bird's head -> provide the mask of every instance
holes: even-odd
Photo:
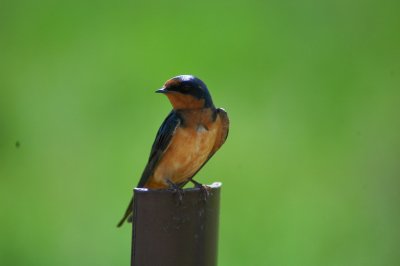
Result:
[[[205,84],[199,79],[191,75],[182,75],[171,78],[167,81],[162,88],[155,92],[160,93],[166,94],[170,101],[174,109],[192,109],[209,108],[214,106],[212,101],[211,96]]]

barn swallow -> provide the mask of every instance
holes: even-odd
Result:
[[[156,91],[167,96],[173,108],[162,124],[157,134],[151,150],[148,162],[137,186],[138,188],[159,189],[178,189],[191,180],[197,186],[202,185],[192,179],[195,175],[207,162],[224,143],[228,135],[229,125],[229,121],[228,116],[224,109],[215,107],[210,94],[205,84],[199,79],[191,75],[182,75],[171,78],[167,81],[162,88]],[[132,210],[133,198],[130,203],[123,217],[117,226],[120,227],[128,217],[132,216]]]

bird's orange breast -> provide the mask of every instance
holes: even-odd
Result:
[[[205,162],[207,160],[214,145],[219,132],[220,125],[220,121],[218,118],[216,121],[203,124],[201,123],[195,123],[182,127],[177,128],[169,146],[146,185],[146,187],[155,189],[160,188],[165,188],[169,187],[167,179],[176,184],[183,182],[194,175],[197,171]]]

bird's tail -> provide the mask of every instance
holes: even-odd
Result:
[[[133,200],[133,198],[132,198],[127,208],[123,217],[117,225],[117,227],[121,227],[127,219],[130,220],[131,219],[128,219],[131,215],[132,216]]]

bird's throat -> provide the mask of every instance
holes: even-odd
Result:
[[[198,99],[195,97],[191,95],[187,95],[179,93],[168,93],[167,96],[172,105],[175,110],[184,109],[200,109],[204,107],[205,103],[204,99]]]

